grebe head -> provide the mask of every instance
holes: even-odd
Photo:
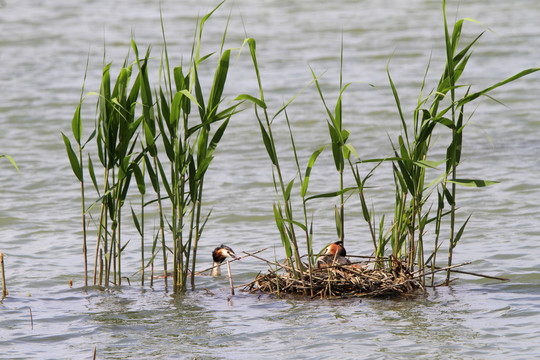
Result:
[[[342,241],[338,241],[329,245],[326,250],[324,254],[327,255],[336,256],[346,256],[346,251],[344,247],[343,248],[343,243]]]
[[[330,266],[341,265],[346,265],[351,263],[346,257],[346,251],[344,247],[342,241],[338,241],[331,244],[326,248],[324,252],[318,259],[316,263],[316,268],[325,268]]]
[[[239,258],[231,248],[223,244],[218,247],[216,247],[212,253],[213,260],[214,262],[220,264],[224,262],[227,257],[230,257],[234,259],[239,259]]]

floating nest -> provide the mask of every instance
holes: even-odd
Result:
[[[312,268],[310,277],[308,269],[302,274],[285,265],[272,262],[258,258],[272,265],[278,266],[278,270],[271,270],[265,274],[259,274],[256,279],[244,287],[244,291],[259,292],[274,294],[278,296],[284,293],[327,299],[359,297],[398,297],[413,294],[424,290],[421,283],[398,258],[392,258],[385,261],[391,262],[391,270],[380,269],[375,261],[345,264],[329,265],[322,268]]]

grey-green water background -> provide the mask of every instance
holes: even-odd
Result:
[[[90,359],[95,346],[98,358],[303,359],[464,359],[531,359],[540,354],[540,278],[538,254],[539,224],[540,78],[535,74],[492,94],[506,106],[482,99],[467,132],[462,171],[471,177],[496,180],[502,183],[479,191],[463,191],[459,199],[462,217],[474,213],[455,255],[455,262],[472,261],[466,270],[507,277],[511,280],[504,283],[462,275],[453,286],[430,291],[427,296],[405,301],[375,300],[313,301],[277,299],[238,293],[229,300],[227,278],[200,277],[197,290],[180,297],[164,292],[162,284],[141,288],[135,275],[130,286],[110,290],[84,289],[78,187],[67,160],[59,131],[67,132],[78,100],[88,53],[90,60],[86,91],[98,91],[105,42],[108,61],[113,61],[113,73],[122,65],[132,33],[141,49],[152,44],[154,76],[157,72],[161,43],[158,1],[52,1],[6,0],[0,2],[0,153],[12,155],[22,171],[19,175],[4,158],[0,163],[0,251],[4,252],[9,295],[0,306],[0,359]],[[444,62],[441,2],[437,1],[236,1],[218,11],[206,27],[206,51],[215,51],[232,6],[227,47],[239,47],[246,34],[256,39],[267,101],[276,109],[312,80],[308,65],[323,75],[324,91],[335,99],[339,70],[340,39],[343,33],[345,53],[345,82],[356,81],[345,96],[345,127],[353,131],[351,140],[363,158],[389,154],[387,134],[396,135],[400,123],[386,77],[387,61],[394,52],[390,68],[406,109],[413,109],[428,60],[432,55],[432,81],[437,81]],[[270,246],[265,257],[283,256],[271,214],[273,198],[270,168],[251,109],[232,122],[209,173],[207,207],[214,210],[201,244],[199,269],[206,268],[212,247],[225,242],[238,252]],[[462,1],[457,15],[476,19],[490,28],[476,49],[463,79],[481,89],[526,68],[540,66],[540,3],[534,0],[498,1]],[[215,7],[215,1],[165,1],[161,1],[169,49],[174,65],[188,59],[196,18]],[[314,90],[309,88],[289,109],[302,159],[328,141],[324,110]],[[227,94],[255,93],[254,76],[246,53],[233,61]],[[367,254],[372,248],[359,214],[351,210],[347,221],[348,253]],[[332,203],[322,203],[316,212],[315,247],[319,248],[334,238]],[[390,173],[378,175],[371,196],[378,211],[391,209]],[[333,190],[337,184],[328,155],[313,172],[314,190]],[[235,283],[248,282],[266,266],[250,259],[232,264]],[[129,276],[138,270],[138,240],[131,236],[122,271]],[[469,39],[486,28],[467,22],[464,31]],[[457,2],[448,3],[449,19],[456,15]],[[286,132],[281,123],[280,140],[286,152]],[[91,110],[86,113],[86,130],[94,122]]]

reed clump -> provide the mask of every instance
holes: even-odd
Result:
[[[351,133],[344,125],[343,94],[352,83],[343,84],[343,42],[341,46],[341,68],[339,82],[339,94],[333,107],[326,100],[320,85],[320,78],[312,70],[313,78],[324,109],[324,120],[328,126],[330,143],[317,145],[302,173],[287,108],[293,102],[294,97],[271,116],[265,100],[256,54],[255,40],[247,39],[259,89],[257,96],[242,95],[237,98],[253,102],[263,142],[271,162],[276,199],[273,208],[274,217],[286,256],[285,264],[268,262],[274,267],[267,275],[260,275],[247,288],[274,293],[287,292],[313,296],[329,297],[404,294],[423,287],[450,283],[454,250],[463,237],[464,231],[471,217],[458,212],[458,186],[481,187],[492,185],[497,181],[471,178],[459,172],[464,145],[464,134],[475,111],[468,112],[468,107],[481,97],[489,97],[493,90],[540,70],[536,68],[527,69],[481,90],[473,91],[472,85],[463,83],[461,78],[472,54],[472,49],[482,33],[466,44],[461,37],[464,23],[473,19],[458,19],[452,27],[448,26],[444,0],[442,6],[444,32],[445,58],[444,70],[431,90],[427,89],[429,64],[423,79],[417,105],[409,114],[403,109],[398,91],[387,68],[388,79],[397,110],[397,118],[401,125],[400,135],[390,139],[392,153],[375,158],[363,158],[349,141]],[[347,264],[320,272],[315,266],[318,256],[313,250],[314,235],[313,226],[314,200],[331,200],[335,213],[336,235],[341,244],[351,242],[351,235],[345,236],[345,205],[350,206],[357,193],[361,212],[360,221],[365,223],[369,230],[369,241],[373,246],[373,261],[360,272]],[[381,164],[390,164],[393,180],[389,194],[395,203],[392,215],[377,213],[375,205],[368,198],[370,188],[380,187],[384,184],[366,184],[375,173],[384,170]],[[320,193],[308,192],[310,178],[316,159],[330,149],[338,176],[335,187]],[[277,153],[273,132],[279,116],[284,119],[289,132],[296,172],[292,177],[283,171],[284,156]],[[447,249],[446,267],[438,266],[438,253]],[[446,271],[444,282],[435,285],[434,273]],[[302,262],[300,251],[304,242],[307,249],[307,262]],[[326,178],[324,186],[333,186]],[[301,204],[301,209],[295,209],[292,205]],[[327,204],[319,203],[317,209]]]
[[[172,283],[175,292],[186,290],[189,281],[193,287],[198,245],[211,212],[203,208],[204,179],[215,155],[216,150],[231,118],[237,113],[237,107],[242,101],[226,103],[224,93],[232,49],[224,49],[227,26],[218,53],[201,54],[203,28],[210,16],[221,6],[223,1],[197,23],[189,61],[173,67],[170,63],[162,20],[163,47],[159,69],[159,84],[153,84],[149,75],[150,46],[144,54],[140,54],[136,43],[132,38],[131,45],[135,59],[130,62],[128,53],[115,81],[111,74],[111,64],[104,64],[100,91],[83,96],[84,86],[72,122],[74,149],[68,136],[62,134],[71,167],[80,184],[85,286],[89,284],[88,253],[87,248],[90,235],[96,235],[92,285],[120,285],[125,278],[122,266],[123,254],[129,241],[124,240],[124,227],[129,226],[136,229],[140,238],[140,269],[141,285],[145,285],[145,269],[150,268],[152,287],[154,276],[154,260],[162,258],[164,283],[167,289],[168,269],[172,269]],[[97,95],[96,118],[86,141],[83,136],[83,118],[81,108],[88,95]],[[202,64],[209,62],[218,57],[213,79],[209,89],[199,80],[203,73]],[[150,211],[157,213],[158,228],[149,242],[145,225]],[[139,206],[130,208],[132,225],[125,215],[125,205],[139,202]],[[96,191],[92,203],[88,205],[88,187]],[[86,232],[91,223],[96,225],[96,231]]]

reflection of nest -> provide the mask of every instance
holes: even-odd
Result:
[[[271,270],[266,274],[259,274],[255,280],[245,286],[245,290],[251,292],[259,291],[278,295],[285,293],[324,298],[340,298],[368,296],[373,297],[389,297],[400,296],[412,293],[419,289],[423,289],[421,284],[400,260],[394,258],[387,260],[392,262],[391,271],[376,268],[376,262],[370,262],[332,265],[321,268],[312,268],[311,279],[308,270],[301,274],[284,265],[258,258],[268,263],[280,266],[276,271]],[[279,271],[285,269],[285,273]]]

